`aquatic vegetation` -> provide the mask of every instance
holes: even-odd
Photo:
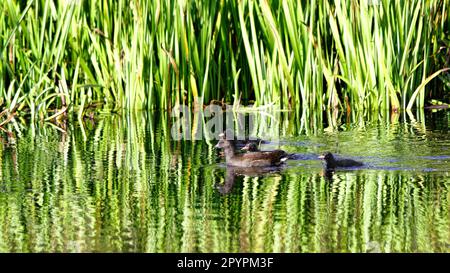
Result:
[[[28,1],[4,0],[0,7],[0,68],[0,109],[16,110],[20,115],[29,117],[33,123],[38,120],[53,120],[66,113],[75,114],[79,120],[88,115],[89,108],[110,111],[145,109],[170,109],[179,103],[195,107],[217,101],[235,104],[271,105],[284,110],[309,111],[321,116],[321,110],[327,107],[358,111],[376,111],[425,106],[426,98],[441,99],[442,92],[427,88],[427,84],[437,76],[448,86],[447,58],[449,35],[449,0],[375,1],[281,1],[225,0],[208,2],[179,0],[135,1],[67,1],[33,0]]]

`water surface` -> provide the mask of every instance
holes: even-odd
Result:
[[[215,141],[172,141],[170,135],[170,125],[164,117],[146,118],[147,114],[126,116],[110,115],[98,117],[94,123],[87,121],[83,129],[73,121],[65,134],[47,125],[22,130],[12,144],[4,135],[0,147],[0,252],[450,252],[450,138],[449,113],[442,111],[416,119],[412,116],[379,117],[363,120],[354,117],[352,123],[340,118],[321,121],[302,120],[284,117],[275,129],[278,133],[276,141],[263,145],[262,149],[280,148],[297,155],[297,160],[291,160],[282,168],[263,174],[228,169],[213,148]],[[363,167],[336,171],[330,175],[324,175],[321,161],[316,158],[322,151],[331,151],[338,156],[356,159],[366,163]]]

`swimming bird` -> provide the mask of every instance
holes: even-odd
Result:
[[[251,152],[260,152],[260,149],[259,149],[257,144],[253,142],[249,142],[251,143],[247,143],[243,148],[241,148],[242,151]],[[299,160],[300,159],[305,159],[303,155],[303,158],[302,155],[293,153],[291,154],[286,153],[287,159]]]
[[[259,150],[258,145],[254,142],[250,142],[248,143],[242,148],[241,149],[241,150],[251,152],[258,152]]]
[[[339,168],[343,168],[354,167],[362,166],[365,165],[361,162],[350,159],[337,159],[329,152],[327,152],[319,156],[319,158],[324,160],[324,168],[328,170]]]
[[[235,145],[233,141],[225,139],[225,134],[221,134],[220,139],[218,143],[214,148],[223,148],[225,154],[226,164],[230,166],[243,167],[261,167],[278,166],[288,159],[289,155],[284,151],[280,150],[266,151],[260,151],[238,154],[235,150]]]

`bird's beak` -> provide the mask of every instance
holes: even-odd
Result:
[[[215,149],[219,149],[220,147],[219,148],[219,143],[214,146]]]
[[[246,151],[250,149],[246,146],[245,146],[240,149],[244,151]]]
[[[322,159],[326,158],[325,157],[324,155],[321,155],[317,158]]]

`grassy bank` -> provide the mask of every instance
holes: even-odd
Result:
[[[68,113],[76,113],[80,119],[88,113],[90,108],[111,110],[130,109],[168,109],[178,104],[207,104],[215,100],[233,103],[254,101],[255,106],[273,104],[283,109],[293,109],[299,112],[334,107],[356,111],[423,107],[429,98],[444,100],[446,93],[436,88],[427,88],[430,81],[437,76],[448,83],[450,21],[448,15],[450,0],[374,1],[236,1],[220,0],[204,4],[199,1],[170,0],[162,1],[114,1],[70,0],[60,1],[38,0],[25,1],[5,0],[0,6],[0,47],[1,51],[0,82],[0,109],[7,109],[0,123],[14,114],[31,117],[32,121],[57,119]]]

